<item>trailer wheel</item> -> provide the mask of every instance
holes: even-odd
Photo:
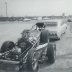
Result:
[[[48,45],[47,52],[46,56],[48,57],[48,61],[47,62],[51,64],[53,64],[55,62],[56,54],[56,44],[51,44],[51,43]]]
[[[5,41],[2,45],[1,47],[1,51],[2,53],[8,51],[12,49],[15,45],[12,41]]]
[[[38,62],[38,60],[36,56],[34,55],[36,54],[34,50],[36,49],[31,49],[28,54],[27,59],[27,71],[32,72],[38,72],[39,67]]]

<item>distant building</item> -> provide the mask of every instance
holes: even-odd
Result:
[[[42,20],[42,16],[40,16],[36,19],[41,20]]]

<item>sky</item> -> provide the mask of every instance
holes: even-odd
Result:
[[[6,16],[6,6],[5,2],[7,1],[7,15],[10,16],[42,16],[57,15],[62,15],[62,13],[65,13],[67,15],[72,15],[72,0],[0,0],[0,16]]]

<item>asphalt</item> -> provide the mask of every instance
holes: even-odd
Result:
[[[56,56],[56,60],[54,64],[50,65],[45,64],[41,64],[39,71],[40,72],[72,72],[72,24],[71,26],[72,22],[71,24],[68,24],[68,27],[66,33],[62,35],[61,40],[55,41],[57,47]]]

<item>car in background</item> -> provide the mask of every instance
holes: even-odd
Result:
[[[64,35],[65,31],[66,33],[67,25],[64,20],[50,20],[46,22],[45,21],[45,25],[48,30],[49,30],[51,40],[52,39],[60,39],[63,33]]]

